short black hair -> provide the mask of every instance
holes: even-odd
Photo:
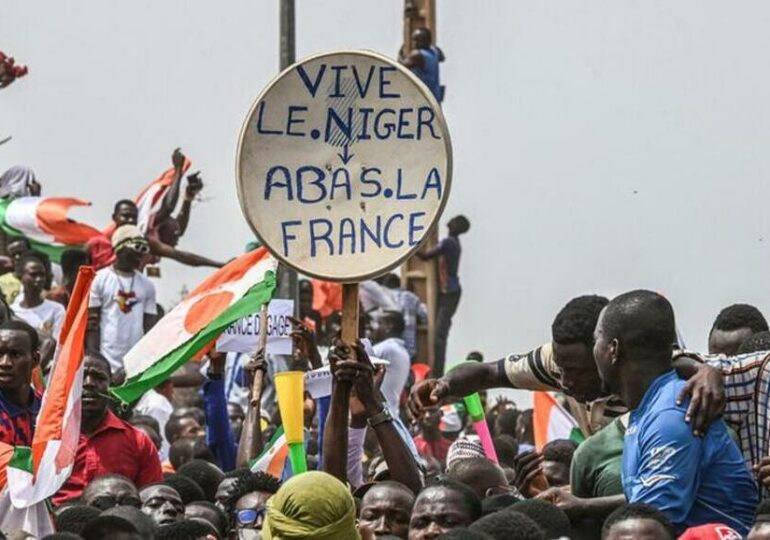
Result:
[[[169,418],[192,418],[196,420],[201,426],[204,426],[206,421],[205,417],[205,413],[202,408],[195,406],[183,406],[185,407],[180,407],[173,410]]]
[[[183,475],[177,473],[173,473],[164,477],[163,483],[174,489],[178,492],[183,503],[187,504],[194,501],[204,500],[206,495],[201,487],[193,480]]]
[[[397,274],[393,273],[389,273],[381,277],[381,281],[382,285],[388,288],[392,289],[399,288],[401,284],[401,279]]]
[[[193,415],[176,415],[172,414],[169,418],[164,428],[164,433],[166,440],[173,444],[173,442],[177,439],[176,435],[179,430],[181,430],[183,420],[190,418],[195,419]]]
[[[481,501],[471,488],[459,482],[447,478],[443,478],[430,482],[418,495],[418,499],[421,494],[430,489],[443,489],[453,491],[461,496],[472,521],[477,520],[481,515]]]
[[[514,530],[517,540],[545,540],[545,536],[543,530],[529,517],[521,513],[509,510],[503,510],[491,514],[482,518],[470,525],[469,529],[473,531],[479,531],[489,535],[496,540],[508,540]]]
[[[484,357],[482,352],[474,350],[474,351],[469,352],[466,356],[466,361],[482,362],[484,361]]]
[[[130,418],[129,417],[128,423],[134,426],[145,425],[149,426],[157,432],[160,433],[160,427],[159,423],[156,418],[148,415],[139,414],[134,412]]]
[[[106,367],[108,375],[112,378],[112,367],[110,363],[102,353],[98,351],[92,350],[87,350],[84,355],[84,359],[89,358],[99,361],[102,365]]]
[[[645,290],[635,290],[620,295],[613,299],[606,307],[602,320],[603,326],[602,330],[607,340],[617,338],[623,347],[628,350],[670,354],[676,341],[675,321],[673,308],[668,300],[660,294]]]
[[[180,467],[186,463],[196,459],[206,461],[210,463],[215,463],[216,457],[201,437],[196,438],[181,438],[174,441],[169,448],[169,460],[175,470],[179,470]]]
[[[68,249],[62,252],[60,263],[63,275],[68,276],[75,276],[77,273],[80,266],[87,266],[90,262],[89,254],[85,250],[74,248],[72,249]]]
[[[28,335],[30,343],[30,349],[33,353],[38,351],[40,345],[38,333],[34,328],[23,320],[15,319],[10,319],[0,324],[0,330],[20,331],[24,332]]]
[[[496,423],[500,428],[498,435],[508,435],[514,437],[517,435],[517,427],[518,419],[521,413],[518,409],[505,409],[497,416]]]
[[[470,228],[470,222],[466,216],[462,215],[458,215],[452,218],[451,218],[449,223],[455,223],[455,231],[459,234],[464,234],[468,232]]]
[[[139,535],[137,528],[131,522],[124,518],[116,516],[99,516],[98,518],[90,522],[83,530],[81,534],[84,540],[104,540],[113,537],[116,532],[131,533],[136,534],[138,539]]]
[[[535,522],[544,532],[547,538],[551,539],[555,538],[568,537],[572,535],[570,520],[563,510],[554,505],[545,501],[537,499],[528,499],[516,503],[510,509],[513,511],[521,513],[527,516]]]
[[[737,350],[737,354],[745,354],[763,351],[770,351],[770,331],[762,331],[754,334],[743,342]]]
[[[70,506],[63,510],[56,516],[55,521],[57,531],[74,533],[79,535],[88,524],[99,516],[101,511],[94,507],[81,504]]]
[[[125,519],[132,524],[143,538],[150,538],[154,535],[155,525],[151,518],[140,509],[132,506],[121,505],[104,510],[101,514],[103,516],[114,516]]]
[[[667,533],[668,537],[666,540],[674,540],[676,537],[672,524],[662,512],[653,506],[645,503],[630,503],[622,506],[613,511],[606,519],[602,528],[602,539],[606,539],[613,525],[628,519],[650,519],[656,521],[661,524]]]
[[[381,313],[380,317],[382,320],[386,320],[392,326],[394,334],[400,335],[404,333],[405,327],[405,322],[403,314],[399,311],[393,310],[385,310]]]
[[[28,238],[21,236],[19,236],[9,237],[6,244],[7,246],[14,243],[20,242],[24,243],[27,247],[29,249],[31,249],[31,244]]]
[[[515,459],[517,456],[519,447],[515,438],[507,434],[493,438],[493,444],[500,464],[510,467],[515,468]]]
[[[240,498],[246,494],[258,491],[273,494],[277,493],[281,486],[281,481],[274,477],[262,471],[259,471],[238,477],[231,488],[227,499],[223,503],[226,508],[232,509]]]
[[[224,473],[224,479],[237,478],[248,476],[252,474],[251,470],[247,467],[240,467]]]
[[[53,533],[49,534],[41,538],[41,540],[82,540],[82,537],[78,534],[70,532],[60,531]],[[3,534],[0,538],[3,540],[7,539]]]
[[[215,503],[215,495],[218,488],[219,484],[223,478],[223,473],[217,466],[207,461],[194,459],[181,466],[177,471],[177,473],[188,477],[195,481],[203,490],[205,495],[204,499]]]
[[[754,333],[770,330],[767,321],[757,307],[747,304],[733,304],[721,310],[713,323],[712,330],[730,331],[748,327]]]
[[[542,451],[544,460],[557,462],[565,465],[570,468],[572,459],[574,453],[577,448],[577,444],[569,439],[557,439],[551,441],[544,446]]]
[[[192,506],[198,506],[214,512],[216,514],[218,523],[213,524],[218,530],[221,536],[225,537],[227,533],[229,524],[227,516],[223,510],[215,504],[211,502],[203,500],[198,500],[185,504],[188,508]]]
[[[439,540],[492,540],[492,537],[484,533],[478,531],[474,531],[466,528],[460,528],[458,529],[453,529],[443,534],[438,537]]]
[[[482,499],[482,513],[484,517],[491,514],[508,508],[521,500],[521,498],[509,493],[503,493],[501,494],[489,496]]]
[[[50,273],[51,270],[50,265],[50,258],[43,253],[35,250],[30,250],[23,254],[20,259],[19,264],[19,270],[23,269],[29,262],[37,263],[42,265],[47,273]]]
[[[571,299],[557,314],[552,324],[552,340],[560,345],[584,344],[592,348],[594,341],[594,331],[601,312],[610,301],[605,297],[596,295],[585,295]]]
[[[183,520],[178,522],[165,525],[158,527],[155,537],[156,540],[199,540],[210,534],[218,535],[213,525],[201,520]]]
[[[113,210],[113,214],[117,213],[120,206],[124,205],[131,206],[138,209],[137,205],[136,204],[133,200],[127,199],[122,199],[115,203]]]

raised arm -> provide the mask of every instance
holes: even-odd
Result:
[[[332,393],[329,411],[324,430],[323,449],[323,467],[325,472],[335,477],[344,483],[347,483],[347,458],[349,401],[352,387],[351,377],[339,378],[338,367],[344,360],[348,360],[352,355],[350,348],[338,340],[334,347],[329,354],[329,359],[333,377]]]
[[[402,59],[402,64],[410,69],[421,68],[424,66],[424,60],[422,56],[419,51],[413,50],[410,54]]]
[[[204,409],[208,428],[206,432],[206,444],[211,449],[223,471],[228,471],[235,468],[236,454],[236,447],[233,433],[229,423],[224,384],[224,377],[226,357],[225,353],[213,352],[209,356],[209,366],[207,372],[207,379],[203,385],[202,391],[204,403]]]
[[[248,382],[251,391],[245,414],[245,418],[241,434],[236,461],[236,467],[240,468],[246,466],[262,452],[263,444],[260,421],[261,413],[262,382],[266,368],[264,358],[264,350],[260,350],[244,367],[245,372],[249,373]]]
[[[481,390],[493,388],[514,388],[501,365],[506,360],[501,360],[496,363],[477,363],[458,366],[439,379],[427,379],[413,386],[409,399],[409,408],[417,418],[428,408],[439,406],[446,401],[453,401],[461,399],[465,396]]]
[[[419,251],[415,254],[421,259],[424,260],[428,260],[436,258],[442,254],[444,248],[443,241],[436,244],[436,245],[431,248],[425,251]]]
[[[171,215],[176,207],[178,200],[181,187],[185,157],[178,147],[172,154],[172,162],[175,172],[173,181],[163,198],[160,208],[156,216],[156,222],[160,222]]]
[[[147,239],[150,246],[151,253],[157,256],[172,259],[183,264],[194,267],[203,266],[207,266],[219,268],[225,264],[193,253],[180,250],[166,244],[156,238],[151,238]]]
[[[187,176],[187,184],[183,203],[179,213],[176,218],[179,225],[179,234],[181,237],[185,233],[189,223],[192,203],[196,196],[200,193],[203,188],[203,182],[200,177],[200,173],[199,171]]]
[[[379,393],[374,382],[374,369],[362,345],[358,343],[355,348],[357,361],[344,361],[339,364],[338,371],[341,377],[346,375],[354,377],[354,388],[355,398],[351,402],[357,401],[360,403],[359,416],[363,416],[375,432],[392,479],[407,486],[416,494],[422,489],[422,482],[419,468],[410,450],[404,442],[395,426],[384,399]]]

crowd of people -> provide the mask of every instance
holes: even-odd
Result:
[[[361,284],[359,339],[342,342],[339,294],[331,284],[305,279],[299,281],[297,318],[292,318],[292,356],[215,352],[193,359],[127,407],[109,393],[126,379],[123,358],[164,315],[152,278],[162,257],[197,266],[221,267],[223,263],[177,248],[203,183],[198,172],[185,176],[189,162],[177,149],[158,204],[148,213],[133,199],[116,202],[110,227],[85,245],[68,249],[55,261],[26,237],[3,234],[0,244],[0,443],[27,448],[33,441],[45,381],[56,357],[67,306],[81,265],[98,270],[90,291],[80,413],[80,428],[71,475],[49,502],[56,532],[45,537],[64,540],[141,539],[495,540],[606,539],[770,539],[770,424],[768,420],[770,328],[757,307],[733,304],[718,314],[709,333],[707,354],[687,350],[678,338],[673,307],[664,296],[636,289],[611,299],[593,294],[569,300],[551,322],[551,341],[526,352],[487,363],[479,351],[451,370],[444,370],[449,331],[460,300],[460,237],[471,229],[465,215],[449,219],[447,238],[416,255],[437,262],[440,278],[433,366],[423,364],[417,344],[417,328],[428,319],[428,308],[391,273]],[[282,423],[274,381],[278,372],[322,370],[326,365],[332,374],[331,396],[316,399],[308,392],[304,400],[304,445],[309,471],[294,473],[281,441]],[[488,392],[499,387],[552,393],[576,427],[574,437],[535,437],[544,415]],[[436,69],[443,57],[424,28],[416,31],[414,52],[401,60],[423,77],[438,100],[443,96]],[[30,168],[14,167],[0,176],[0,198],[39,197],[41,188]],[[488,451],[463,399],[477,392],[482,399],[494,454]],[[31,538],[28,530],[5,530],[4,537]],[[10,84],[7,69],[0,83]]]

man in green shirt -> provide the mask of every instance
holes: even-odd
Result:
[[[578,447],[573,456],[570,477],[571,494],[581,498],[591,498],[618,495],[623,493],[621,474],[621,465],[625,431],[628,420],[628,414],[624,414],[587,439]]]

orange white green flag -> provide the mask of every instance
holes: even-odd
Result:
[[[252,462],[250,467],[253,473],[260,471],[282,480],[288,454],[289,448],[282,425],[278,428],[262,453]]]
[[[102,235],[95,228],[68,218],[69,209],[78,206],[90,206],[89,202],[74,198],[30,197],[11,199],[0,199],[0,227],[7,235],[24,237],[29,240],[32,247],[47,254],[53,262],[60,262],[62,252],[72,247],[86,244],[91,238]]]
[[[46,499],[55,494],[71,474],[77,449],[80,432],[82,381],[83,375],[82,368],[90,289],[95,273],[91,267],[81,267],[72,294],[61,330],[61,340],[50,378],[50,383],[43,396],[40,411],[37,418],[31,447],[11,447],[4,444],[0,450],[0,526],[0,530],[20,521],[37,528],[37,536],[47,528]]]
[[[276,286],[275,274],[278,263],[263,246],[241,256],[215,272],[194,289],[184,300],[162,318],[124,357],[126,383],[111,390],[123,403],[131,403],[168,378],[176,369],[195,356],[211,343],[228,327],[237,320],[254,313],[271,300]]]
[[[543,391],[533,392],[533,427],[535,447],[540,451],[548,442],[559,439],[569,439],[579,443],[584,439],[575,419],[556,399],[551,393]]]

